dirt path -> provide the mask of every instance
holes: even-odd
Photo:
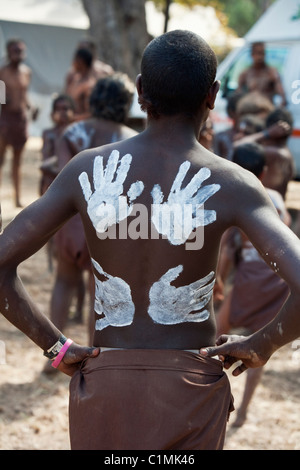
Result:
[[[47,378],[42,372],[45,360],[38,348],[0,315],[0,450],[58,450],[69,449],[68,428],[68,377],[59,373]],[[229,422],[225,450],[300,450],[300,357],[293,345],[287,345],[275,354],[266,366],[264,375],[253,400],[247,421],[242,428],[235,430]],[[32,297],[44,313],[48,314],[50,296],[54,278],[48,269],[46,251],[43,249],[21,265],[19,271],[23,281]],[[31,139],[27,146],[23,169],[23,203],[28,204],[38,197],[39,170],[38,172],[40,139]],[[8,161],[5,167],[4,182],[1,191],[2,209],[4,225],[19,212],[12,205],[12,193],[8,171]],[[70,322],[66,334],[81,344],[85,344],[87,339],[87,329],[85,325],[77,325]],[[245,377],[230,378],[236,405],[240,402]],[[289,192],[289,202],[291,207],[298,208],[300,197],[300,183],[292,183]]]

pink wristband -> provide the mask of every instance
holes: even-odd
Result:
[[[60,363],[62,360],[66,352],[70,346],[73,342],[73,340],[69,339],[67,339],[67,340],[64,344],[56,357],[52,363],[52,367],[57,368]]]

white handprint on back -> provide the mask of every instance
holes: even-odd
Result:
[[[181,188],[184,179],[190,167],[191,163],[187,161],[181,164],[181,165],[171,188],[167,201],[163,202],[164,196],[158,184],[153,187],[152,194],[153,202],[152,221],[157,231],[161,234],[167,237],[171,244],[178,245],[185,243],[194,229],[200,226],[206,226],[216,220],[216,212],[213,210],[206,210],[202,207],[206,201],[220,189],[220,184],[212,184],[201,187],[202,183],[212,175],[208,168],[201,168],[191,180],[185,188]]]
[[[150,302],[148,312],[153,321],[160,324],[169,325],[187,322],[203,322],[209,318],[209,311],[205,309],[212,297],[215,280],[213,271],[206,276],[188,285],[176,288],[170,284],[179,276],[183,269],[182,265],[178,266],[170,269],[156,282],[152,286],[149,293]],[[96,320],[95,329],[102,330],[108,326],[122,327],[132,324],[135,311],[135,307],[132,299],[130,287],[125,281],[118,277],[114,277],[104,272],[101,266],[92,258],[93,266],[99,274],[105,276],[108,280],[100,281],[94,274],[95,282],[95,312],[102,317]]]
[[[179,287],[171,286],[171,282],[175,280],[183,270],[183,265],[178,266],[170,269],[156,282],[152,286],[149,293],[150,303],[148,310],[150,317],[157,323],[168,325],[189,322],[203,322],[209,318],[209,311],[203,308],[208,304],[212,297],[215,280],[213,271],[203,278],[188,285]]]
[[[118,277],[114,277],[104,272],[101,266],[93,258],[92,260],[93,266],[99,274],[105,276],[108,280],[101,282],[94,274],[95,282],[95,305],[94,303],[95,312],[102,317],[96,320],[95,329],[98,330],[102,330],[108,326],[122,327],[130,325],[133,320],[135,309],[134,304],[132,300],[130,287],[125,281]]]
[[[87,129],[85,125],[84,121],[80,121],[70,126],[66,131],[65,135],[76,147],[78,152],[91,147],[91,139],[95,133],[95,129]]]
[[[109,157],[105,171],[103,167],[103,157],[99,156],[95,157],[93,171],[93,179],[94,193],[92,190],[90,181],[86,172],[82,172],[79,176],[79,180],[87,205],[87,211],[95,229],[98,234],[104,233],[108,227],[121,221],[129,216],[132,210],[132,203],[143,191],[144,185],[140,180],[131,185],[127,195],[123,195],[123,184],[128,174],[132,158],[130,154],[123,156],[119,163],[119,152],[115,149]]]

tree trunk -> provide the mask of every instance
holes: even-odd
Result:
[[[172,1],[173,0],[166,0],[165,13],[164,31],[164,33],[166,33],[168,29],[169,15],[170,8]]]
[[[143,51],[150,39],[149,35],[147,31],[145,5],[145,0],[82,0],[83,6],[90,20],[90,35],[97,41],[99,59],[111,65],[116,71],[120,71],[128,74],[131,79],[135,80],[136,76],[140,70],[140,62]]]

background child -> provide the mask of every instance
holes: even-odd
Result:
[[[52,107],[51,116],[54,126],[48,129],[44,130],[42,137],[43,141],[42,152],[42,163],[40,167],[42,174],[40,185],[40,195],[44,194],[46,190],[51,183],[58,172],[57,155],[58,142],[65,129],[74,119],[74,104],[72,99],[67,95],[60,94],[53,100]]]

